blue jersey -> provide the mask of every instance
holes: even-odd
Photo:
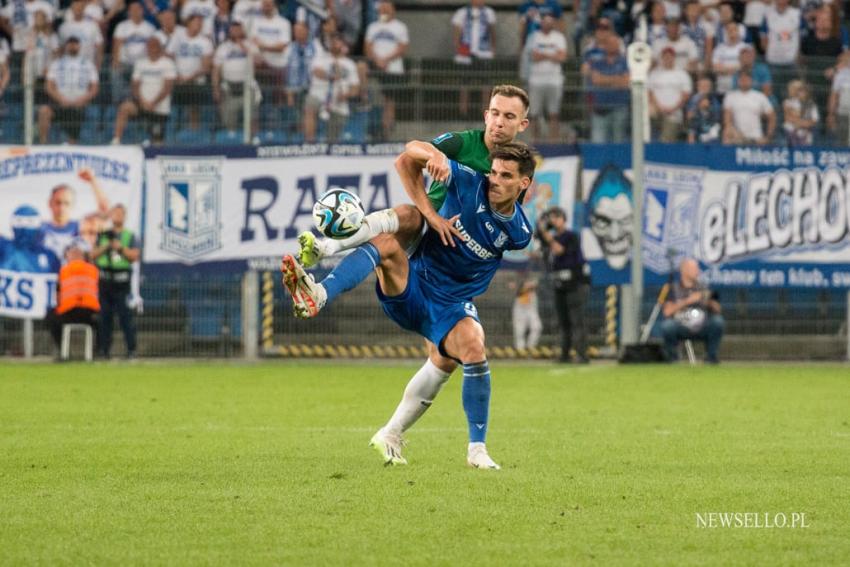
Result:
[[[447,188],[446,198],[438,213],[446,219],[461,214],[455,225],[464,238],[453,247],[444,245],[436,232],[428,230],[411,260],[411,265],[435,297],[449,301],[471,301],[486,290],[500,264],[504,251],[523,249],[531,242],[533,230],[521,207],[516,206],[511,216],[502,215],[490,209],[487,179],[484,175],[454,161],[450,160],[450,177],[445,184]]]
[[[70,221],[64,227],[59,227],[49,222],[45,222],[40,229],[39,241],[41,245],[51,251],[60,259],[64,258],[65,250],[79,235],[79,225],[78,221]]]

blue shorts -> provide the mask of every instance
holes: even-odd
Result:
[[[418,333],[437,346],[441,355],[451,358],[444,350],[442,342],[454,326],[463,318],[470,317],[480,322],[475,305],[471,301],[452,300],[437,296],[430,284],[418,274],[411,263],[407,286],[402,294],[392,297],[387,297],[380,288],[380,282],[376,283],[376,293],[386,315],[404,329]]]

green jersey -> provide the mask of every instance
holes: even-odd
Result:
[[[449,158],[478,172],[485,174],[489,173],[492,165],[489,156],[490,152],[485,143],[483,130],[468,130],[459,132],[449,132],[441,135],[431,141],[432,144]],[[446,197],[446,188],[441,182],[433,181],[429,189],[428,197],[435,210],[439,211]]]

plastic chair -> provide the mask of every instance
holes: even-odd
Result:
[[[85,360],[90,362],[93,358],[93,332],[91,326],[84,324],[66,324],[62,326],[62,332],[61,351],[60,356],[62,360],[68,360],[70,353],[70,345],[71,333],[75,331],[83,331],[84,335],[84,352]]]

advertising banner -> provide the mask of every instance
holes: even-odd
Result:
[[[0,147],[0,316],[23,318],[43,318],[56,301],[56,279],[67,245],[79,238],[92,245],[97,235],[108,223],[107,212],[114,204],[123,204],[127,209],[126,227],[138,233],[140,226],[143,167],[143,155],[140,149],[132,147],[94,147],[41,146],[29,148]]]

